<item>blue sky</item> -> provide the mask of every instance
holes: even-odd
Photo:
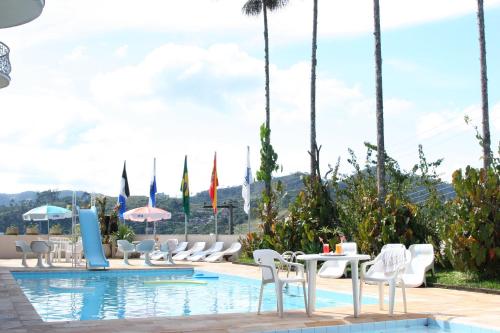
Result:
[[[253,171],[259,166],[259,126],[264,120],[264,91],[262,17],[246,17],[241,14],[242,1],[227,0],[143,1],[140,6],[132,0],[85,1],[51,0],[39,19],[23,26],[0,30],[0,40],[11,47],[12,81],[10,86],[0,91],[4,126],[0,138],[0,147],[5,157],[0,165],[0,192],[12,193],[26,190],[73,189],[92,191],[113,195],[118,193],[123,160],[127,160],[131,192],[136,195],[148,193],[153,157],[157,158],[158,190],[178,197],[184,157],[187,153],[192,192],[208,190],[213,153],[217,149],[220,186],[240,185],[243,181],[246,146],[250,145]],[[445,158],[440,174],[448,181],[453,170],[470,164],[479,167],[481,150],[474,138],[474,130],[462,120],[466,113],[480,126],[480,90],[475,2],[467,0],[418,1],[381,0],[386,142],[388,153],[398,159],[403,168],[410,169],[417,160],[417,144],[422,143],[429,159]],[[346,159],[349,146],[362,159],[365,153],[363,141],[375,142],[375,122],[372,2],[367,0],[346,3],[320,0],[317,97],[318,143],[322,145],[322,173],[341,156],[341,172],[350,173]],[[270,14],[271,68],[271,112],[272,140],[285,174],[308,170],[310,44],[312,1],[293,1],[284,11]],[[490,118],[493,151],[498,149],[500,126],[500,0],[489,0],[486,9]]]

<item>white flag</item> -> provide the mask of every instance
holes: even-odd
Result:
[[[242,195],[244,202],[244,209],[245,213],[249,214],[250,210],[250,198],[251,194],[250,189],[250,185],[253,181],[252,176],[250,164],[249,147],[248,145],[247,147],[247,163],[245,175],[244,180],[242,187]]]

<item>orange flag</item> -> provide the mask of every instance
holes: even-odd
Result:
[[[214,155],[214,161],[212,173],[211,178],[211,182],[209,190],[209,195],[211,199],[214,213],[215,215],[217,212],[217,191],[218,181],[216,165],[216,152]]]

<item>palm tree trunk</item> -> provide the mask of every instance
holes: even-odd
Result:
[[[377,132],[377,187],[379,203],[383,203],[385,199],[385,156],[384,133],[383,102],[382,79],[382,66],[381,43],[380,18],[380,13],[379,0],[374,0],[374,22],[375,52],[376,74],[376,110]]]
[[[310,116],[311,120],[310,127],[310,171],[311,177],[316,177],[317,166],[316,153],[317,148],[316,141],[316,112],[315,108],[316,86],[316,71],[317,59],[316,55],[317,47],[317,24],[318,4],[318,0],[314,0],[313,19],[312,53],[311,76],[311,112]]]
[[[265,1],[263,1],[263,7],[264,29],[265,53],[265,85],[266,107],[266,127],[269,131],[270,127],[270,91],[269,58],[269,43],[268,32],[267,11],[267,7]],[[269,176],[269,179],[265,181],[265,192],[269,200],[271,200],[271,180]],[[264,234],[269,235],[271,232],[271,228],[268,222],[264,222]],[[266,207],[267,212],[267,216],[270,216],[271,211],[272,207],[271,204],[267,204]],[[266,146],[270,144],[270,130],[265,138],[266,142]]]
[[[483,0],[478,0],[478,10],[477,14],[479,34],[480,57],[481,77],[481,87],[482,109],[482,124],[483,136],[482,140],[483,154],[483,166],[485,170],[491,165],[491,150],[490,145],[491,143],[489,125],[489,116],[488,97],[487,74],[486,51],[485,28],[484,19]]]

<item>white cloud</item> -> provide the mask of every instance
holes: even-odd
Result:
[[[122,45],[115,50],[114,55],[119,58],[123,58],[127,56],[128,50],[128,45]]]
[[[76,61],[84,59],[86,56],[86,47],[81,45],[76,47],[73,50],[65,56],[65,59],[71,61]]]

